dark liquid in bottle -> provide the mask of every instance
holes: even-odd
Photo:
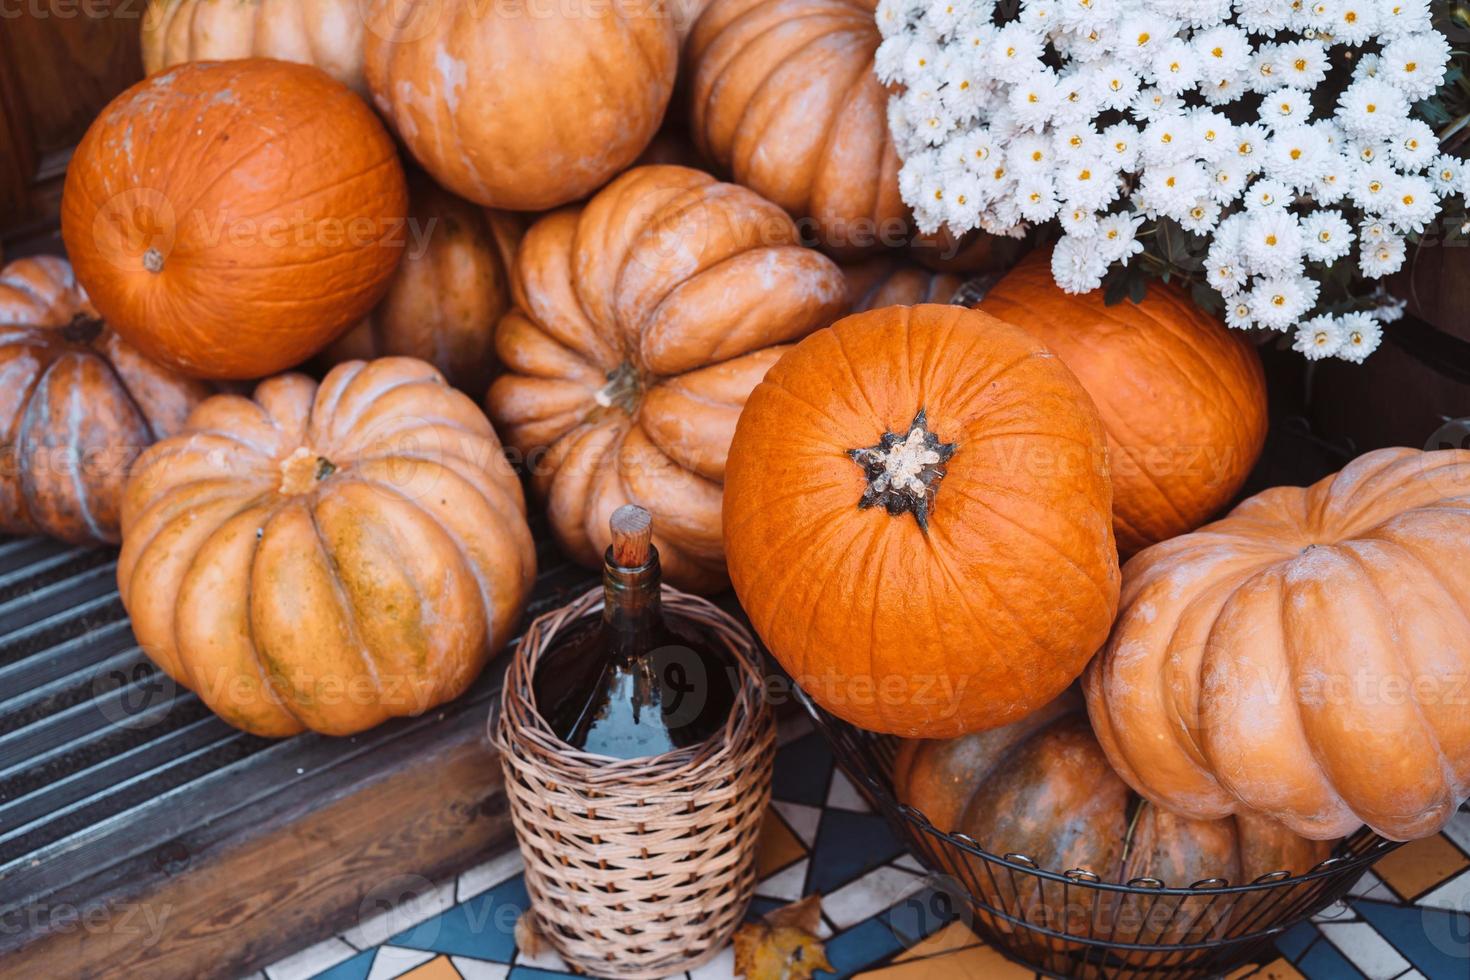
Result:
[[[582,621],[558,637],[555,647],[544,654],[533,682],[538,709],[558,736],[573,747],[592,753],[623,759],[641,758],[702,743],[724,725],[733,707],[737,668],[725,650],[697,624],[664,617],[662,610],[657,554],[642,568],[624,569],[613,564],[610,551],[604,569],[605,608],[601,619]]]

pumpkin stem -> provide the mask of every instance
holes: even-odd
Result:
[[[336,472],[337,468],[330,460],[317,454],[307,447],[302,446],[296,449],[279,464],[282,477],[279,492],[286,495],[299,495],[311,491],[315,484]]]
[[[157,274],[162,270],[164,263],[164,255],[157,249],[151,246],[145,252],[142,258],[142,264],[147,271]]]
[[[606,373],[607,384],[596,392],[594,399],[602,407],[615,407],[630,415],[635,413],[641,392],[641,385],[637,370],[630,362],[625,361],[612,371]]]
[[[881,504],[892,517],[911,512],[922,531],[927,531],[928,517],[939,482],[945,474],[944,464],[954,455],[956,444],[942,442],[928,427],[925,409],[921,408],[904,434],[885,432],[875,446],[847,450],[849,457],[863,469],[868,483],[858,504],[859,510]]]
[[[62,336],[67,342],[80,345],[91,345],[101,333],[104,325],[101,319],[82,313],[77,313],[72,319],[61,331]]]

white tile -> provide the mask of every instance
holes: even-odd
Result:
[[[801,897],[810,860],[804,859],[768,877],[757,884],[755,892],[759,896],[793,902]]]
[[[456,902],[462,903],[498,885],[520,873],[523,869],[523,859],[519,849],[514,848],[486,862],[460,874],[457,881]]]
[[[1410,963],[1370,925],[1364,922],[1332,923],[1321,923],[1321,930],[1328,940],[1348,959],[1371,980],[1390,980],[1411,967]]]
[[[827,799],[827,807],[859,812],[868,812],[869,807],[857,789],[840,769],[834,772]]]
[[[1373,899],[1393,903],[1399,902],[1397,897],[1373,872],[1369,871],[1364,873],[1357,883],[1350,889],[1349,893],[1352,897]]]
[[[366,980],[391,980],[413,968],[438,956],[435,952],[407,949],[390,946],[382,946],[378,950],[374,958],[371,970]]]
[[[451,962],[465,980],[504,980],[508,975],[510,969],[509,965],[478,960],[467,957],[451,956]]]
[[[1460,872],[1458,876],[1442,884],[1418,900],[1417,905],[1463,913],[1470,913],[1470,870]]]
[[[826,896],[822,900],[823,913],[840,929],[846,929],[888,908],[921,886],[923,882],[921,878],[890,866],[882,866]]]
[[[414,882],[411,876],[405,876],[405,896],[395,896],[391,887],[381,893],[384,897],[397,901],[393,907],[360,921],[358,925],[344,932],[341,937],[360,950],[381,944],[394,935],[405,931],[446,910],[454,905],[455,881],[429,888],[425,879]],[[376,911],[370,900],[366,900],[368,910]]]
[[[548,943],[544,943],[545,947],[537,956],[530,956],[521,951],[517,952],[514,962],[516,966],[526,966],[553,971],[572,972],[557,952]]]
[[[272,980],[305,980],[355,955],[358,951],[338,937],[334,937],[288,956],[265,968],[265,976]]]
[[[1357,920],[1358,916],[1343,900],[1337,900],[1312,917],[1312,921],[1317,923],[1334,922],[1347,922]]]
[[[913,872],[917,874],[926,874],[929,872],[918,859],[911,854],[906,852],[891,863],[899,868]]]
[[[733,946],[728,945],[714,957],[701,966],[689,971],[690,980],[730,980],[734,975],[734,957]]]
[[[771,803],[801,841],[809,848],[814,846],[821,818],[821,809],[812,806],[776,800]]]
[[[1464,811],[1458,811],[1453,816],[1442,832],[1465,852],[1470,852],[1470,812]]]

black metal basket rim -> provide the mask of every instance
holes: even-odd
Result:
[[[1146,943],[1128,942],[1109,937],[1100,937],[1059,931],[1050,927],[1031,922],[996,909],[988,902],[972,897],[972,901],[990,917],[1007,922],[1020,929],[1037,933],[1064,943],[1091,946],[1105,949],[1144,953],[1168,953],[1215,951],[1223,947],[1254,943],[1278,935],[1296,923],[1289,922],[1236,936],[1219,937],[1195,942]],[[1158,896],[1160,892],[1150,890],[1149,895]],[[1201,916],[1197,916],[1188,926],[1193,926]]]
[[[1360,853],[1329,857],[1304,874],[1294,876],[1283,870],[1260,875],[1253,883],[1212,885],[1225,879],[1205,879],[1187,886],[1169,886],[1153,878],[1138,878],[1125,882],[1108,882],[1086,869],[1070,869],[1060,872],[1040,868],[1029,856],[1013,852],[997,855],[987,851],[967,835],[946,833],[935,827],[921,811],[893,800],[893,808],[899,816],[930,836],[993,864],[1063,884],[1131,895],[1154,896],[1190,896],[1243,894],[1275,888],[1286,888],[1367,867],[1387,851],[1402,844],[1374,835]],[[865,773],[853,773],[843,768],[847,776],[856,780],[871,799],[884,800],[892,793]],[[833,717],[815,703],[801,687],[793,681],[792,689],[815,723],[824,726],[823,716]],[[1029,928],[1037,928],[1028,923],[1019,923]],[[1172,945],[1168,948],[1186,948],[1182,945]],[[1072,941],[1076,937],[1058,936]]]

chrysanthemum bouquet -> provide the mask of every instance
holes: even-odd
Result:
[[[1437,134],[1414,110],[1446,81],[1452,48],[1433,24],[1427,0],[1019,0],[881,0],[876,16],[884,38],[875,63],[880,80],[895,85],[888,118],[903,159],[899,187],[920,228],[1022,235],[1029,224],[1058,220],[1062,232],[1051,257],[1055,280],[1070,293],[1108,287],[1111,297],[1141,296],[1146,273],[1191,283],[1196,301],[1222,311],[1231,327],[1295,332],[1294,347],[1308,357],[1360,361],[1379,345],[1383,324],[1401,315],[1402,305],[1370,283],[1401,268],[1409,241],[1429,227],[1452,197],[1461,209],[1470,187],[1470,167],[1441,151]]]

